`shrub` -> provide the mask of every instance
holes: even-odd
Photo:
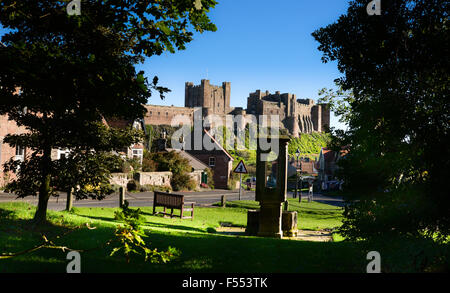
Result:
[[[135,191],[140,189],[140,187],[139,183],[138,183],[133,179],[129,181],[128,180],[127,186],[127,190],[130,191]]]
[[[145,261],[149,261],[152,263],[165,263],[177,258],[181,254],[179,250],[169,246],[167,251],[158,251],[156,248],[154,249],[149,248],[144,239],[147,236],[142,226],[144,222],[144,218],[141,214],[141,209],[133,209],[129,208],[129,204],[126,200],[123,207],[121,210],[115,212],[115,219],[125,224],[117,226],[115,233],[115,238],[112,244],[115,244],[115,246],[110,254],[111,257],[121,250],[126,259],[127,263],[129,263],[132,255],[139,255],[144,256]]]
[[[193,180],[189,174],[185,173],[180,173],[182,174],[174,174],[171,181],[171,184],[174,191],[188,190],[192,190],[196,189],[197,185],[195,181],[196,180]]]

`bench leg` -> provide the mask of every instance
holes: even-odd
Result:
[[[171,219],[173,216],[173,209],[171,209]]]
[[[156,206],[154,202],[153,207],[153,215],[154,215],[156,211]]]
[[[183,207],[181,207],[181,213],[180,218],[183,219]]]
[[[194,204],[192,204],[192,210],[191,215],[191,219],[193,222],[194,214]]]

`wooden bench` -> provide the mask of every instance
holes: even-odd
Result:
[[[173,209],[180,209],[181,213],[179,217],[182,219],[189,218],[193,219],[194,215],[194,203],[188,202],[184,202],[184,195],[155,191],[154,193],[153,212],[154,216],[156,214],[170,215],[171,217],[178,216],[173,214]],[[164,211],[156,213],[156,207],[160,206],[164,207]],[[184,212],[191,212],[191,216],[183,216]],[[166,208],[171,209],[171,213],[166,213]],[[191,208],[185,208],[184,205],[189,205]]]

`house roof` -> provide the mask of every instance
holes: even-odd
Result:
[[[221,150],[228,156],[231,161],[234,161],[233,157],[227,152],[229,151],[226,151],[216,139],[205,129],[204,130],[205,134],[209,136],[212,140],[218,147]]]
[[[335,161],[335,152],[329,149],[325,148],[323,148],[322,151],[322,153],[324,157],[325,162],[330,163],[334,161]]]
[[[321,150],[324,157],[325,162],[327,163],[331,163],[336,161],[340,158],[343,157],[348,154],[348,150],[344,147],[339,151],[339,156],[338,153],[335,151],[331,150],[327,148],[322,148],[322,150]]]
[[[166,151],[171,152],[169,151],[174,151],[181,155],[184,158],[188,159],[191,166],[194,170],[204,170],[210,167],[208,167],[208,166],[197,159],[191,155],[186,152],[179,149],[166,148]]]

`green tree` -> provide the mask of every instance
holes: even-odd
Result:
[[[169,171],[173,173],[171,181],[172,188],[176,191],[184,189],[188,189],[190,190],[195,189],[196,185],[195,181],[191,178],[189,174],[192,170],[189,160],[183,157],[175,151],[168,152],[155,152],[157,153],[146,152],[144,153],[143,164],[143,171]]]
[[[150,83],[144,76],[144,71],[137,72],[135,66],[151,56],[184,49],[186,44],[192,40],[194,32],[213,31],[217,28],[210,21],[206,13],[217,4],[214,0],[193,1],[189,0],[165,1],[81,0],[81,15],[67,15],[66,7],[70,1],[4,0],[0,2],[0,23],[8,32],[0,39],[7,47],[0,46],[0,114],[6,114],[19,125],[27,129],[29,133],[21,135],[8,135],[4,141],[13,147],[18,146],[27,147],[31,152],[20,166],[20,170],[32,171],[28,166],[33,166],[34,176],[25,176],[25,171],[18,171],[16,162],[10,162],[5,168],[17,172],[19,177],[10,187],[21,196],[38,194],[39,201],[34,220],[37,225],[45,221],[48,200],[56,191],[56,178],[61,172],[62,165],[51,160],[52,148],[69,148],[77,154],[89,154],[89,160],[100,166],[104,163],[99,153],[123,148],[142,139],[134,130],[115,130],[102,125],[103,118],[119,118],[131,120],[144,116],[146,103],[152,91],[158,91],[161,97],[168,89],[158,86],[157,76]],[[107,168],[96,168],[97,172],[88,176],[102,177]]]
[[[350,112],[345,112],[345,119],[348,123],[348,131],[334,134],[333,144],[337,148],[346,147],[350,152],[340,163],[340,176],[345,182],[344,186],[349,200],[360,199],[346,208],[344,225],[341,232],[353,239],[393,234],[423,236],[439,235],[442,239],[449,235],[450,221],[450,203],[446,183],[450,166],[450,156],[448,146],[450,123],[448,95],[449,85],[449,25],[448,20],[449,2],[437,0],[400,0],[382,1],[382,15],[370,16],[366,13],[367,0],[351,1],[347,13],[341,16],[338,21],[314,32],[313,36],[320,44],[324,62],[336,61],[343,76],[336,81],[338,88],[352,93],[351,99],[347,99]]]

